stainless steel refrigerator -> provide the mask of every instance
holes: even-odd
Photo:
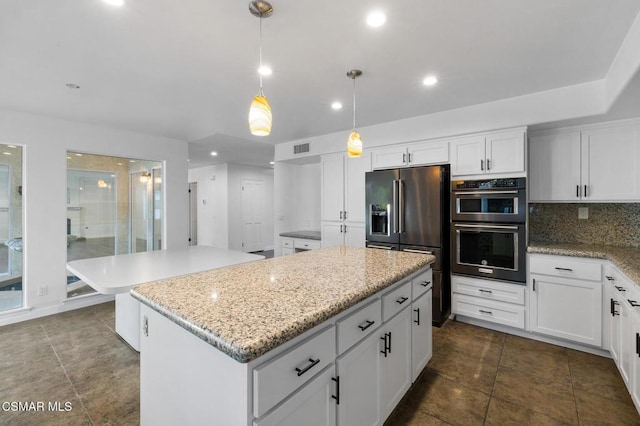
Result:
[[[449,172],[449,165],[442,165],[375,171],[366,173],[366,247],[390,250],[399,250],[430,253],[437,257],[433,265],[433,325],[441,326],[450,312],[450,297],[449,198],[450,191]]]

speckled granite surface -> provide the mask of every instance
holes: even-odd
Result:
[[[315,250],[218,269],[138,286],[131,291],[132,296],[238,361],[247,362],[286,342],[433,262],[435,256],[402,252],[338,246]]]
[[[611,246],[577,243],[560,243],[530,242],[528,248],[528,252],[533,253],[548,254],[611,260],[613,264],[637,284],[640,285],[640,248]]]
[[[283,232],[278,235],[283,237],[296,238],[310,239],[315,240],[321,240],[321,231],[300,230],[302,231],[297,231]]]

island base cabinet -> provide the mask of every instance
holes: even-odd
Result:
[[[632,377],[630,391],[632,398],[637,410],[640,411],[640,323],[635,319],[631,321],[632,325],[632,329],[630,342],[633,349],[631,356],[631,371]]]
[[[140,417],[141,425],[173,425],[182,424],[189,425],[202,424],[205,418],[222,425],[246,425],[248,420],[247,415],[249,411],[246,384],[250,377],[247,365],[236,361],[145,305],[141,305],[140,397]]]
[[[406,308],[381,329],[381,336],[387,340],[381,340],[381,360],[380,365],[379,386],[381,398],[380,407],[382,420],[386,418],[393,410],[409,388],[412,382],[411,365],[411,310]]]
[[[431,289],[425,293],[412,303],[412,313],[413,317],[411,326],[412,336],[412,383],[416,380],[432,356],[432,291]]]
[[[374,333],[367,338],[337,360],[336,367],[337,377],[339,378],[340,400],[337,407],[338,419],[338,424],[343,426],[354,425],[378,425],[382,424],[379,407],[380,395],[379,373],[381,360],[381,346],[380,333]]]
[[[336,422],[337,385],[334,376],[334,364],[331,364],[321,373],[308,384],[272,412],[261,419],[254,421],[254,426],[297,426],[301,425],[312,426],[334,426]]]

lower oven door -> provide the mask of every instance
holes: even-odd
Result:
[[[480,277],[519,282],[524,284],[526,280],[526,267],[525,224],[454,223],[453,223],[452,229],[453,255],[451,271],[455,273]]]

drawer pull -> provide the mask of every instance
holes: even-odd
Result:
[[[615,280],[614,277],[610,276],[605,276],[605,278],[609,281],[613,281]]]
[[[639,307],[640,305],[637,301],[633,300],[627,299],[629,304],[633,307]]]
[[[426,287],[431,284],[431,281],[424,281],[420,283],[421,286]]]
[[[402,297],[398,299],[397,298],[396,302],[401,305],[401,304],[405,303],[408,299],[408,297]]]
[[[557,267],[554,268],[557,270],[562,271],[573,272],[573,269],[569,268]]]
[[[320,358],[315,360],[311,358],[310,357],[308,361],[311,363],[304,368],[302,369],[296,367],[295,370],[297,372],[297,376],[301,376],[315,366],[320,362]]]
[[[618,291],[622,292],[626,292],[626,289],[624,287],[618,286],[614,286]]]
[[[479,289],[480,292],[492,294],[492,291],[491,290]]]
[[[340,377],[338,376],[334,378],[331,379],[336,383],[336,395],[332,395],[331,397],[336,400],[336,405],[339,405],[340,403]]]
[[[492,315],[492,312],[490,311],[488,311],[480,309],[479,312],[486,314]]]
[[[367,320],[365,323],[365,325],[358,325],[358,326],[362,332],[363,331],[367,329],[375,323],[375,321]]]
[[[414,309],[414,313],[415,311],[417,315],[417,319],[415,320],[414,321],[415,324],[420,325],[420,309],[418,309],[420,308]]]

